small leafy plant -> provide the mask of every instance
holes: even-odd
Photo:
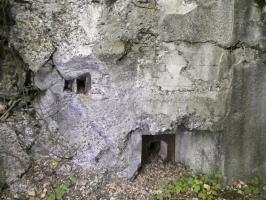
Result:
[[[49,196],[48,200],[59,200],[63,199],[63,197],[69,188],[74,185],[77,182],[78,178],[78,177],[72,174],[71,174],[68,179],[61,184],[57,187],[56,188],[54,192]]]
[[[165,192],[160,193],[150,199],[157,200],[171,199],[174,196],[180,194],[184,194],[192,196],[196,196],[200,199],[205,200],[211,200],[216,198],[218,194],[219,190],[221,190],[222,187],[220,183],[221,183],[223,176],[219,174],[216,174],[211,176],[209,175],[197,175],[185,177],[178,177],[175,182],[176,183],[164,183],[163,186],[163,191]]]
[[[263,187],[263,180],[266,180],[265,178],[259,177],[255,177],[247,184],[242,181],[240,181],[236,182],[234,187],[229,189],[228,188],[226,189],[225,190],[222,196],[224,196],[222,197],[229,200],[242,199],[265,199],[265,195],[264,197],[262,197]]]
[[[203,176],[194,176],[193,183],[193,190],[197,197],[204,200],[210,200],[215,199],[218,195],[219,192],[222,188],[221,183],[222,179],[222,175],[221,177],[219,174],[215,176],[201,175]]]
[[[222,198],[229,199],[248,199],[252,196],[253,197],[259,195],[261,191],[261,182],[258,178],[254,178],[248,185],[241,181],[236,186],[224,188],[222,187],[223,175],[212,170],[210,173],[206,174],[190,176],[182,177],[178,177],[175,182],[169,183],[164,182],[160,185],[164,191],[150,198],[150,200],[162,200],[175,199],[178,197],[176,196],[196,197],[200,200],[207,200],[224,199]]]
[[[253,178],[251,182],[243,188],[243,193],[245,196],[249,196],[247,195],[253,194],[258,195],[260,193],[261,189],[262,188],[260,188],[262,184],[261,183],[262,180],[260,178],[256,177],[254,178]]]

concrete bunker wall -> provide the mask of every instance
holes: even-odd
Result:
[[[160,156],[163,160],[168,161],[175,161],[175,134],[164,134],[160,135],[143,135],[142,138],[142,164],[143,164],[148,161],[149,157],[152,154],[156,154]]]
[[[87,94],[88,92],[91,88],[91,77],[90,73],[86,73],[82,75],[81,75],[74,79],[69,79],[65,80],[64,87],[64,91],[68,91],[77,93],[78,94]]]
[[[265,177],[265,145],[262,144],[265,142],[265,134],[260,135],[259,131],[256,133],[261,140],[257,140],[253,139],[248,141],[242,140],[238,140],[242,137],[246,137],[247,134],[256,134],[251,131],[242,133],[230,130],[234,128],[231,124],[227,130],[219,132],[203,131],[189,131],[181,128],[177,130],[177,132],[173,134],[149,135],[142,135],[142,148],[141,163],[142,165],[146,163],[150,154],[155,153],[164,158],[166,158],[165,161],[171,161],[183,163],[194,171],[200,173],[208,173],[212,168],[224,174],[225,181],[229,183],[237,179],[241,179],[248,180],[255,176]],[[160,155],[162,152],[162,142],[167,143],[167,152]],[[247,147],[252,146],[249,148],[244,148],[245,145]],[[257,126],[256,128],[261,128]]]
[[[192,132],[180,129],[175,133],[171,134],[149,135],[142,135],[142,139],[141,164],[145,164],[149,159],[149,156],[153,155],[157,155],[165,161],[179,162],[184,164],[188,166],[192,169],[197,172],[207,172],[214,167],[220,171],[223,171],[223,154],[221,140],[221,134],[219,133],[215,134],[211,132]]]
[[[254,21],[260,14],[249,0],[237,1],[221,0],[202,3],[207,4],[208,8],[198,6],[192,11],[182,15],[178,13],[172,14],[168,10],[172,5],[166,5],[166,12],[158,13],[151,9],[132,9],[130,1],[118,1],[120,10],[113,9],[111,13],[105,13],[104,24],[97,27],[102,21],[96,15],[100,14],[100,9],[95,9],[95,5],[86,4],[78,0],[72,3],[81,9],[73,9],[67,4],[66,14],[72,17],[69,24],[69,18],[64,15],[59,16],[63,24],[53,21],[58,30],[52,29],[60,38],[49,37],[36,43],[35,38],[42,38],[38,33],[46,33],[42,29],[54,23],[40,22],[39,16],[45,14],[44,18],[53,19],[50,12],[43,12],[51,9],[51,5],[36,1],[36,8],[32,12],[32,24],[41,24],[34,27],[37,31],[29,31],[28,23],[28,12],[22,12],[12,34],[16,35],[12,42],[21,55],[29,63],[29,68],[35,71],[42,70],[42,64],[52,57],[55,67],[64,77],[69,77],[64,86],[60,85],[59,93],[55,84],[43,89],[48,91],[40,104],[51,113],[57,113],[49,119],[65,134],[63,138],[72,141],[72,136],[81,144],[94,137],[94,144],[91,152],[78,149],[82,157],[95,156],[94,152],[105,152],[98,155],[109,159],[104,163],[104,167],[110,167],[110,162],[114,162],[115,169],[126,168],[126,179],[136,172],[141,162],[141,134],[134,137],[127,143],[130,134],[144,125],[150,127],[166,123],[164,130],[171,129],[170,124],[177,122],[175,120],[195,113],[200,117],[191,124],[200,123],[207,118],[206,127],[192,127],[193,131],[185,131],[171,132],[175,137],[175,161],[182,162],[197,171],[206,171],[215,164],[230,177],[241,178],[262,171],[265,175],[265,107],[265,73],[265,62],[258,66],[248,65],[248,63],[255,63],[261,53],[256,54],[256,58],[251,56],[256,44],[265,40],[260,18]],[[61,88],[77,93],[85,93],[90,89],[89,81],[90,77],[76,77],[80,72],[85,73],[89,70],[97,75],[92,74],[93,83],[97,82],[97,88],[85,104],[75,95],[71,96],[66,92],[62,94]],[[212,131],[208,124],[213,124],[212,118],[222,117],[221,122],[227,129],[223,136]],[[231,93],[231,68],[237,68],[234,73],[232,102],[226,106],[223,99],[228,92]],[[94,47],[87,46],[98,40],[101,46],[113,46],[111,53],[103,50],[94,54]],[[81,35],[80,30],[87,29],[82,24],[92,24],[92,31]],[[59,105],[65,105],[66,96],[71,98],[67,105],[69,109],[58,109]],[[122,150],[109,155],[108,147]],[[157,24],[158,20],[163,22],[159,28],[145,29]],[[63,27],[70,27],[73,34],[60,34],[67,32]],[[238,46],[234,44],[239,40],[248,45]],[[228,111],[230,115],[227,123],[223,117]],[[96,14],[90,17],[86,14],[88,9]],[[98,31],[103,34],[102,41],[96,36]],[[144,48],[137,46],[143,42],[149,45]],[[143,119],[147,114],[156,121]],[[125,17],[127,25],[121,23],[121,17]],[[154,134],[164,126],[154,128]],[[25,42],[21,47],[20,38],[24,38]],[[78,23],[80,18],[84,19],[86,23]],[[107,57],[100,61],[94,57]],[[163,42],[153,39],[158,36]],[[130,41],[126,45],[122,38]],[[77,56],[81,49],[87,49]],[[214,91],[220,91],[221,98]],[[120,37],[112,37],[118,32]],[[120,159],[120,154],[124,154],[124,159]],[[44,83],[48,82],[48,78],[44,78]],[[166,116],[156,120],[162,114]],[[56,50],[51,43],[56,43]],[[226,57],[232,53],[236,56]],[[66,49],[65,40],[69,43]],[[166,146],[162,141],[159,145]],[[120,62],[114,62],[118,57]],[[81,163],[80,157],[75,157]],[[151,16],[148,21],[146,15]],[[23,36],[30,33],[29,37]],[[54,73],[51,69],[50,76]],[[139,49],[143,49],[140,54]]]

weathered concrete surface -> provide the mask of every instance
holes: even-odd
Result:
[[[211,0],[141,1],[137,0],[97,1],[80,0],[46,1],[28,0],[25,4],[13,2],[13,16],[16,22],[11,32],[10,40],[24,61],[35,74],[34,81],[36,86],[46,93],[35,102],[35,108],[48,123],[52,136],[62,141],[60,156],[65,156],[71,151],[72,162],[86,170],[107,170],[111,177],[130,178],[135,175],[141,164],[142,135],[177,134],[176,145],[176,160],[189,164],[196,171],[205,171],[214,164],[231,179],[238,178],[246,178],[252,175],[265,173],[265,140],[265,73],[263,60],[264,48],[264,25],[265,8],[254,1]],[[89,72],[91,79],[91,88],[88,94],[80,94],[65,89],[67,82]],[[53,151],[52,144],[47,144]]]
[[[5,183],[10,184],[19,179],[22,174],[26,172],[30,165],[30,159],[26,152],[23,149],[18,141],[18,139],[14,130],[13,130],[5,124],[1,123],[0,130],[0,141],[1,141],[0,145],[0,149],[1,171],[1,181],[0,179],[1,184]]]
[[[234,17],[235,5],[234,7],[235,1],[233,0],[210,0],[208,1],[187,1],[191,4],[184,5],[186,1],[175,1],[184,6],[185,7],[193,7],[185,12],[180,12],[180,8],[175,11],[165,15],[162,20],[161,25],[161,29],[163,36],[163,40],[171,41],[182,40],[194,42],[201,42],[212,41],[225,46],[228,45],[230,46],[233,42]],[[173,1],[164,1],[162,0],[158,2],[166,5],[169,7],[171,6]]]
[[[185,164],[195,171],[209,173],[211,169],[222,169],[224,160],[222,149],[223,151],[221,144],[222,134],[218,132],[216,133],[205,131],[201,131],[197,132],[182,130],[182,128],[176,136],[176,145],[175,154],[176,160]]]
[[[256,62],[243,62],[236,65],[234,69],[232,88],[232,95],[230,99],[230,111],[226,122],[227,126],[225,130],[224,141],[223,141],[225,157],[224,172],[229,177],[241,178],[244,177],[251,178],[252,176],[259,175],[263,177],[266,175],[266,149],[265,145],[266,139],[266,121],[265,117],[266,111],[266,92],[265,88],[266,82],[266,71],[265,64],[260,61]],[[252,53],[248,52],[246,53],[250,54]]]
[[[0,2],[0,7],[1,11],[0,16],[0,105],[3,98],[10,99],[17,97],[22,90],[24,86],[25,78],[26,75],[24,69],[24,64],[17,53],[14,49],[10,48],[8,41],[9,34],[10,30],[10,26],[12,25],[12,21],[9,15],[10,8],[10,4],[4,0]]]
[[[265,32],[265,1],[260,0],[248,1],[250,0],[246,0],[242,1],[235,1],[235,7],[237,8],[234,13],[235,15],[234,32],[234,36],[235,40],[240,41],[246,42],[247,43],[251,46],[257,46],[261,48],[265,48],[266,43]]]

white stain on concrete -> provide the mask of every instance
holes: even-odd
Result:
[[[166,15],[171,14],[177,14],[184,15],[189,13],[198,7],[197,3],[193,1],[189,2],[184,0],[159,0],[158,3],[162,12]]]

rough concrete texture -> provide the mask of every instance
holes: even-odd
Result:
[[[4,98],[8,99],[12,99],[17,97],[22,90],[24,86],[25,79],[26,74],[23,68],[24,65],[23,62],[15,50],[9,46],[8,40],[11,22],[12,22],[9,15],[10,7],[8,1],[4,0],[0,2],[0,7],[1,11],[0,16],[0,102]]]
[[[176,144],[175,155],[177,160],[189,166],[193,169],[198,172],[208,172],[212,169],[219,168],[223,165],[224,158],[223,157],[221,143],[221,133],[217,132],[216,133],[205,131],[196,132],[190,131],[181,131],[176,137]]]
[[[36,109],[47,122],[53,136],[60,139],[69,149],[60,152],[64,157],[69,151],[74,152],[72,161],[86,170],[107,169],[112,177],[130,178],[135,175],[141,164],[142,135],[176,134],[176,161],[182,161],[198,171],[207,171],[214,163],[231,180],[235,178],[245,178],[252,175],[265,175],[265,126],[266,122],[265,111],[265,73],[263,59],[265,39],[264,25],[265,7],[255,1],[221,0],[119,0],[115,1],[101,0],[64,0],[42,1],[28,0],[21,3],[14,1],[12,11],[16,23],[12,29],[10,39],[23,60],[35,73],[34,82],[45,94],[35,102]],[[84,84],[90,84],[90,91],[86,94],[71,90],[73,80],[80,88]],[[78,83],[78,76],[90,73],[90,83]]]
[[[0,142],[1,140],[0,149],[1,168],[1,172],[0,176],[1,176],[0,182],[1,186],[4,183],[10,184],[19,179],[19,178],[22,174],[26,172],[30,165],[30,158],[21,146],[19,142],[16,134],[15,131],[5,124],[0,123],[0,130],[1,134],[0,135]]]
[[[246,176],[248,178],[257,175],[265,176],[266,168],[266,150],[265,146],[266,136],[265,128],[266,124],[265,114],[266,108],[266,93],[265,89],[266,79],[266,71],[265,64],[260,61],[254,62],[251,56],[251,60],[247,59],[253,53],[249,51],[243,51],[237,52],[236,50],[235,54],[242,53],[247,61],[235,64],[232,87],[232,94],[230,98],[230,109],[228,113],[228,117],[226,123],[225,134],[223,143],[224,147],[225,162],[224,165],[225,174],[238,178]],[[240,171],[236,169],[241,169]]]

